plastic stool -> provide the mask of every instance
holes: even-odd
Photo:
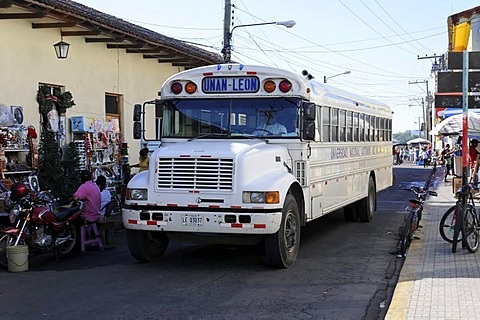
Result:
[[[98,246],[99,250],[102,251],[104,250],[104,246],[101,238],[98,231],[97,224],[95,223],[91,223],[84,225],[80,226],[80,236],[81,252],[84,253],[85,251],[85,247],[90,245],[94,245]],[[88,239],[87,231],[92,230],[94,234],[94,238],[92,239]]]

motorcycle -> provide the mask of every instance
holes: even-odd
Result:
[[[15,226],[7,227],[0,231],[0,268],[7,268],[6,248],[9,246],[16,246],[22,244],[27,244],[30,250],[39,249],[49,249],[55,252],[57,259],[71,252],[75,245],[77,238],[77,225],[82,221],[81,216],[83,206],[83,202],[73,202],[69,208],[63,207],[59,207],[55,212],[56,200],[48,191],[35,192],[23,186],[13,188],[10,196],[15,203],[9,213],[10,222]]]

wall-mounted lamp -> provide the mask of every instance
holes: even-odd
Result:
[[[58,59],[63,59],[67,58],[70,44],[67,43],[63,41],[63,36],[61,40],[61,41],[53,45]]]

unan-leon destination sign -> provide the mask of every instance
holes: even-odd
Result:
[[[204,93],[253,93],[259,90],[260,83],[258,77],[209,77],[203,78],[202,83],[202,89]]]

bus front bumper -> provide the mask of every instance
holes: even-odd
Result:
[[[122,208],[122,218],[125,229],[153,231],[178,232],[191,232],[214,233],[237,234],[271,234],[275,233],[279,230],[282,218],[282,212],[247,213],[194,212],[185,211],[137,210]]]

